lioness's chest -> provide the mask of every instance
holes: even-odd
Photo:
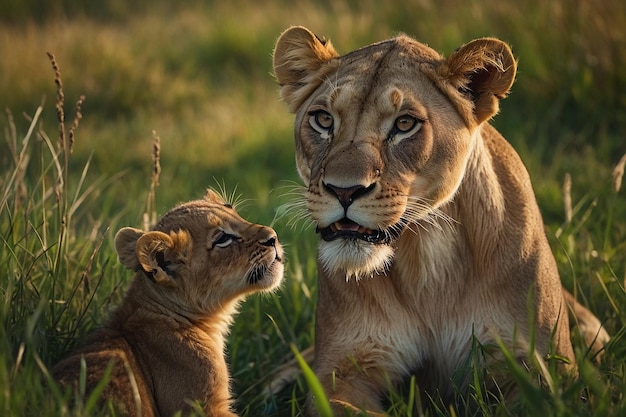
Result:
[[[474,276],[464,244],[457,235],[450,230],[430,233],[419,240],[411,239],[410,244],[400,242],[392,267],[387,275],[373,278],[360,290],[367,292],[375,301],[365,306],[370,324],[377,323],[378,329],[370,334],[383,346],[391,347],[389,359],[409,371],[428,366],[435,374],[450,375],[467,361],[476,342],[484,344],[491,343],[498,318],[503,319],[496,306],[485,297],[486,291],[484,282]]]

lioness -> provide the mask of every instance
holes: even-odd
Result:
[[[181,204],[164,215],[153,230],[148,232],[128,227],[121,229],[115,236],[115,247],[121,263],[136,273],[123,301],[105,325],[90,336],[86,344],[56,366],[53,373],[62,385],[78,385],[81,361],[86,362],[86,384],[88,393],[102,380],[111,365],[111,373],[101,398],[111,400],[125,416],[171,416],[178,411],[189,414],[192,401],[200,401],[207,416],[233,417],[229,388],[229,375],[224,356],[225,338],[239,302],[249,293],[274,289],[281,283],[283,272],[283,252],[273,228],[247,222],[214,191],[208,190],[204,199]]]
[[[494,38],[476,39],[445,58],[425,45],[403,35],[339,56],[329,41],[323,40],[304,27],[291,27],[279,37],[274,52],[274,70],[281,96],[295,116],[296,167],[305,185],[305,203],[321,239],[319,245],[319,288],[316,317],[315,370],[337,413],[345,407],[381,412],[385,390],[414,373],[420,388],[451,401],[456,389],[467,387],[467,375],[456,388],[452,383],[468,360],[474,341],[484,345],[501,342],[523,360],[533,340],[536,354],[565,358],[562,367],[574,372],[574,357],[568,324],[568,311],[554,258],[551,253],[528,174],[516,152],[488,122],[511,87],[516,73],[516,62],[507,44]],[[567,294],[580,319],[584,319],[588,339],[609,339],[596,318]],[[309,415],[317,414],[309,404]]]

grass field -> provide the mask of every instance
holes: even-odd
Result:
[[[180,7],[166,1],[102,2],[6,0],[0,6],[0,104],[3,110],[0,152],[0,321],[0,414],[8,416],[78,416],[107,415],[86,398],[69,409],[66,396],[45,385],[48,369],[97,324],[120,299],[131,275],[118,266],[111,238],[123,226],[142,227],[146,218],[163,213],[177,202],[200,197],[207,186],[223,186],[242,195],[248,202],[239,212],[250,220],[274,225],[288,252],[286,280],[282,290],[273,296],[251,296],[242,308],[228,342],[237,412],[243,416],[298,416],[308,389],[303,377],[276,396],[266,398],[261,395],[271,372],[293,356],[291,344],[302,350],[312,343],[316,289],[315,234],[303,224],[294,225],[276,209],[290,199],[297,177],[293,158],[292,117],[278,98],[277,87],[271,75],[271,52],[277,36],[289,25],[302,24],[331,39],[340,53],[404,31],[447,55],[466,41],[482,36],[496,36],[510,43],[520,63],[517,81],[493,123],[520,153],[530,172],[564,284],[603,320],[613,339],[599,365],[590,360],[581,341],[573,335],[582,370],[579,381],[560,380],[553,391],[539,388],[530,374],[516,373],[523,396],[514,403],[497,400],[480,406],[477,415],[626,416],[626,291],[626,184],[619,189],[615,167],[626,152],[626,8],[624,1],[512,0],[493,2],[475,0],[332,1],[191,1]],[[412,407],[406,396],[390,399],[390,415],[458,415],[440,407]],[[154,194],[150,194],[155,137],[159,138],[161,173]],[[46,52],[53,53],[60,71],[64,96],[60,102],[54,71]],[[64,120],[61,130],[57,105],[62,102]]]

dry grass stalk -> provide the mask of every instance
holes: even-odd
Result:
[[[59,123],[59,138],[58,149],[59,151],[65,148],[65,128],[64,121],[65,123],[64,106],[64,95],[63,86],[60,69],[58,65],[54,54],[47,51],[47,55],[52,65],[53,69],[55,73],[55,78],[54,80],[57,87],[57,97],[56,104],[57,116]]]
[[[564,204],[565,216],[566,221],[568,224],[571,222],[573,215],[572,203],[571,194],[571,188],[572,184],[571,175],[568,173],[566,173],[564,178],[563,187]]]
[[[85,99],[85,95],[81,95],[79,99],[76,104],[76,113],[72,125],[69,130],[68,137],[68,144],[69,152],[72,152],[75,136],[75,130],[78,128],[79,122],[82,118],[82,114],[81,109]]]
[[[153,142],[152,153],[153,169],[151,177],[151,192],[157,186],[159,185],[159,180],[161,171],[160,160],[160,139],[156,132],[157,131],[153,131]]]
[[[153,133],[152,157],[153,167],[151,177],[150,189],[147,200],[146,210],[143,217],[144,223],[144,230],[148,230],[156,223],[157,217],[155,206],[156,187],[159,187],[159,182],[161,170],[160,159],[160,138],[155,130]]]
[[[624,174],[626,163],[626,154],[624,154],[614,169],[612,174],[613,178],[613,189],[616,193],[620,191],[622,183],[622,179]]]
[[[9,109],[5,109],[6,116],[7,120],[7,125],[5,128],[4,136],[9,147],[11,156],[13,157],[14,163],[16,165],[18,165],[18,159],[17,136],[17,131],[16,129],[13,115]]]
[[[64,155],[64,165],[62,166],[57,162],[58,171],[57,176],[57,183],[54,189],[59,207],[59,212],[61,215],[61,222],[62,226],[61,233],[61,238],[64,234],[63,230],[67,225],[67,217],[65,212],[65,208],[67,204],[66,197],[64,200],[64,188],[67,181],[67,175],[69,163],[66,150],[65,129],[64,98],[63,84],[60,69],[53,53],[47,52],[47,55],[51,63],[55,76],[54,80],[57,88],[57,99],[55,105],[57,112],[57,119],[59,123],[59,136],[57,144],[57,155],[52,155],[58,162],[58,155]]]
[[[71,226],[73,210],[69,203],[68,194],[69,161],[75,137],[75,132],[82,117],[81,108],[85,98],[81,95],[76,105],[76,113],[69,131],[69,137],[66,137],[64,103],[65,98],[60,68],[53,53],[48,52],[47,55],[51,63],[54,72],[57,95],[56,103],[57,119],[59,123],[59,135],[56,152],[53,150],[54,145],[50,144],[51,155],[57,170],[57,181],[54,188],[57,204],[57,212],[59,223],[59,227],[56,245],[56,251],[52,268],[56,273],[61,270],[61,263],[65,262],[67,269],[71,258],[68,256],[68,243],[72,240],[70,235],[73,230]],[[57,322],[63,314],[63,310],[60,315],[51,305],[51,314],[53,322]],[[45,132],[40,132],[40,136],[48,143]],[[50,297],[54,298],[56,290],[54,286]]]

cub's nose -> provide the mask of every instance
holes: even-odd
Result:
[[[274,236],[264,240],[260,241],[259,243],[264,246],[270,246],[275,247],[277,238]]]
[[[339,187],[331,184],[323,183],[324,187],[327,191],[335,196],[345,210],[357,199],[367,194],[373,190],[375,186],[375,183],[370,184],[369,186],[357,185],[349,187]]]
[[[258,238],[258,243],[263,246],[274,248],[275,254],[275,259],[282,263],[282,258],[283,254],[282,247],[275,232],[272,228],[266,227],[262,229],[261,234]]]

